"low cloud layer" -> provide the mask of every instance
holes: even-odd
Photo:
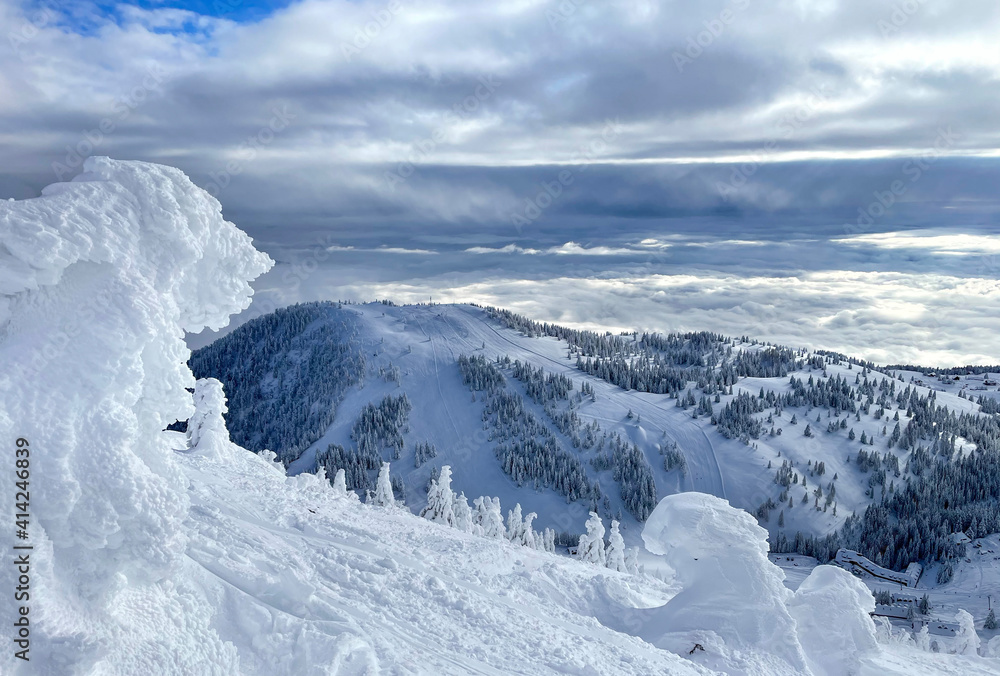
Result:
[[[990,313],[997,281],[1000,84],[1000,6],[988,0],[891,1],[841,0],[713,0],[696,3],[638,0],[615,3],[539,0],[499,3],[315,0],[283,3],[131,2],[0,0],[0,129],[0,197],[31,198],[45,185],[74,176],[86,155],[101,154],[175,165],[220,199],[226,213],[281,263],[261,291],[273,301],[315,297],[455,298],[512,305],[540,318],[616,328],[703,328],[838,349],[889,361],[1000,361]]]

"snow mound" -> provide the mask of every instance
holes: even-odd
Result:
[[[859,673],[862,658],[874,655],[878,650],[875,625],[870,615],[875,609],[874,597],[864,583],[843,569],[829,565],[821,565],[816,567],[800,586],[789,603],[789,609],[798,626],[798,637],[805,651],[809,665],[817,676]]]
[[[704,650],[691,653],[693,658],[728,673],[802,674],[808,672],[802,648],[798,641],[795,622],[785,606],[792,593],[783,585],[784,573],[767,559],[767,533],[747,512],[733,508],[723,499],[701,493],[680,493],[663,499],[648,519],[642,535],[647,550],[663,556],[675,572],[681,591],[656,613],[656,621],[667,633],[653,642],[681,654],[688,654],[698,643]]]

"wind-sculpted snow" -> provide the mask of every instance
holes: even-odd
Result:
[[[696,643],[704,647],[707,665],[733,673],[755,672],[777,674],[805,673],[807,669],[804,654],[796,636],[796,625],[785,605],[792,593],[783,585],[784,574],[768,560],[767,532],[747,512],[731,508],[726,500],[699,493],[681,493],[663,499],[648,519],[642,534],[647,550],[663,556],[675,572],[682,590],[654,615],[662,635],[658,638],[650,637],[656,645],[679,652],[691,650]]]
[[[967,655],[936,655],[916,646],[905,630],[881,643],[870,613],[875,609],[874,597],[865,585],[842,569],[827,565],[816,566],[794,593],[784,587],[784,572],[768,560],[766,534],[746,512],[732,508],[725,500],[703,494],[689,493],[664,497],[646,523],[642,536],[649,552],[663,557],[674,573],[674,583],[680,590],[661,607],[634,610],[631,631],[653,644],[720,673],[756,676],[801,675],[811,676],[943,674],[1000,674],[1000,662],[980,659],[970,647],[976,640],[974,631],[967,631],[968,640],[948,647],[947,652]]]
[[[870,615],[875,609],[874,598],[868,588],[859,580],[841,568],[824,565],[816,567],[800,586],[789,603],[789,609],[797,624],[799,639],[805,651],[809,665],[817,676],[834,676],[859,672],[862,659],[878,652],[875,636],[876,628]]]
[[[225,326],[230,315],[248,306],[252,292],[248,282],[270,268],[271,260],[254,249],[248,237],[222,218],[220,204],[176,170],[149,164],[91,157],[75,181],[48,186],[39,199],[0,203],[0,322],[0,436],[6,444],[21,436],[29,441],[31,450],[31,543],[34,547],[32,673],[85,673],[89,665],[104,665],[109,650],[131,652],[130,663],[115,665],[119,673],[159,673],[155,666],[208,663],[229,674],[234,652],[213,637],[206,602],[171,580],[185,549],[188,496],[163,429],[174,420],[188,418],[193,410],[183,331]],[[12,481],[3,481],[4,504],[13,504]],[[3,589],[11,589],[11,566],[3,566]],[[11,673],[5,665],[12,651],[3,650],[0,672]],[[146,624],[141,630],[132,623],[137,613]],[[9,626],[8,604],[4,602],[4,624]]]

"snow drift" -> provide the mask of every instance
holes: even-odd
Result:
[[[683,494],[664,499],[642,533],[649,551],[677,571],[672,580],[620,572],[451,528],[397,509],[365,506],[321,474],[288,477],[272,454],[254,455],[232,444],[224,424],[225,394],[216,380],[193,381],[182,331],[222,326],[251,299],[249,282],[271,266],[244,235],[221,217],[220,204],[174,169],[96,157],[74,182],[48,187],[39,199],[0,204],[0,438],[31,440],[32,662],[0,653],[0,674],[457,674],[480,673],[570,674],[839,673],[990,673],[993,667],[974,657],[927,656],[899,647],[885,660],[866,614],[871,601],[855,581],[819,568],[794,596],[782,584],[782,573],[766,560],[766,534],[750,516],[709,495]],[[188,435],[163,430],[174,419],[189,419]],[[839,620],[826,631],[810,619],[821,613]],[[0,584],[13,589],[12,566],[4,566]],[[2,498],[12,504],[11,482],[4,481]],[[4,604],[2,621],[10,627],[12,607]]]

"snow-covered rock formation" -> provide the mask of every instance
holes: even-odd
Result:
[[[507,541],[497,500],[477,501],[476,523],[487,537],[400,510],[376,508],[355,500],[339,470],[332,487],[324,474],[287,477],[272,452],[249,453],[233,444],[222,422],[227,400],[218,381],[192,379],[182,331],[221,326],[250,300],[249,282],[271,265],[220,212],[220,205],[175,169],[97,157],[74,182],[49,187],[39,199],[0,204],[0,436],[9,446],[22,437],[30,450],[30,531],[31,559],[31,662],[0,651],[0,674],[175,675],[492,674],[762,674],[877,673],[996,674],[995,664],[976,657],[933,655],[874,643],[861,587],[837,574],[815,572],[795,595],[783,588],[780,571],[766,560],[765,533],[750,516],[713,497],[691,493],[666,498],[651,516],[643,535],[659,577],[612,570]],[[441,472],[434,514],[447,514],[454,501],[447,473]],[[829,644],[812,616],[820,612],[840,620]],[[0,566],[0,594],[14,588],[16,567]],[[188,435],[164,430],[176,419],[189,419]],[[0,622],[11,628],[16,608],[4,602]],[[12,481],[3,481],[0,500],[13,504]]]

